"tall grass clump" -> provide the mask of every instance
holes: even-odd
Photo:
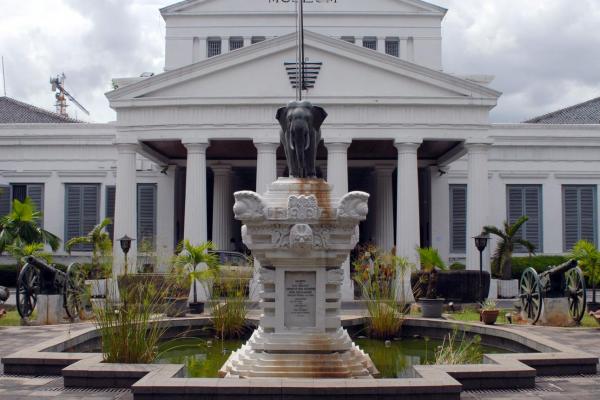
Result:
[[[247,325],[246,320],[248,310],[246,300],[246,288],[248,280],[240,276],[234,276],[230,275],[226,278],[218,277],[213,287],[213,305],[211,315],[213,325],[217,335],[221,340],[242,337],[246,332]]]
[[[166,287],[158,287],[153,284],[136,284],[134,285],[123,285],[124,289],[119,290],[119,296],[109,296],[108,298],[119,299],[118,303],[107,301],[94,307],[95,323],[100,333],[102,351],[105,362],[114,363],[126,363],[135,364],[152,363],[157,355],[159,341],[168,328],[167,324],[159,323],[158,317],[164,306],[164,297],[168,291]]]
[[[372,246],[361,253],[354,265],[356,272],[354,278],[361,289],[363,299],[366,304],[370,319],[368,323],[368,333],[371,338],[380,339],[387,339],[395,337],[401,329],[404,319],[404,303],[398,303],[398,291],[397,278],[404,275],[406,270],[410,269],[410,265],[406,259],[397,256],[393,253],[381,253],[379,249]],[[399,297],[404,300],[404,295]]]
[[[483,354],[481,347],[481,337],[478,335],[468,338],[464,331],[460,336],[457,328],[455,328],[452,332],[445,336],[442,345],[436,350],[433,364],[438,365],[476,364],[481,362]]]

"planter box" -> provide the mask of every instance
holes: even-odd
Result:
[[[421,313],[423,318],[441,318],[444,303],[444,299],[421,299],[417,302],[421,308]]]
[[[506,298],[510,299],[518,297],[519,293],[519,279],[513,280],[498,280],[497,283],[498,298]]]

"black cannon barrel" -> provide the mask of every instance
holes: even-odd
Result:
[[[541,278],[543,276],[549,276],[551,277],[559,274],[563,274],[576,267],[578,263],[577,260],[572,259],[560,265],[554,267],[540,274]]]
[[[41,271],[45,272],[49,272],[56,273],[58,270],[54,267],[45,263],[45,262],[39,259],[32,256],[26,256],[25,259],[26,263],[30,264],[35,267]]]
[[[39,259],[32,256],[27,256],[25,259],[26,263],[38,270],[40,275],[39,289],[41,294],[45,294],[49,295],[54,294],[60,294],[62,290],[66,277],[65,273]]]

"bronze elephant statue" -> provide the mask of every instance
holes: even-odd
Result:
[[[292,101],[285,107],[280,108],[277,112],[276,117],[281,126],[280,138],[285,154],[288,165],[289,173],[289,177],[300,178],[316,178],[316,159],[318,146],[321,140],[321,126],[328,115],[323,108],[313,105],[307,101]]]

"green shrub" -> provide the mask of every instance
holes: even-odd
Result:
[[[0,286],[11,287],[15,287],[17,280],[18,270],[16,265],[0,265]]]
[[[512,257],[512,279],[519,279],[526,268],[532,267],[539,273],[546,271],[551,266],[556,266],[564,263],[569,260],[568,257],[562,256],[555,256],[539,255],[541,256],[523,257]]]
[[[466,265],[462,263],[458,262],[454,262],[449,266],[449,270],[457,271],[460,270],[466,270]]]

